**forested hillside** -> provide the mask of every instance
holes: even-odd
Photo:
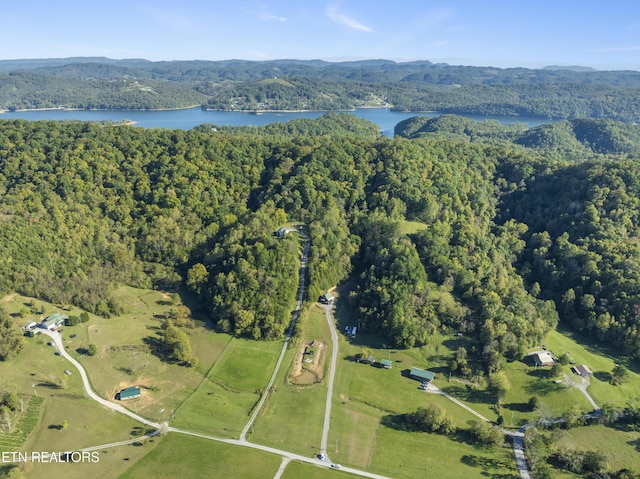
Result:
[[[152,62],[138,59],[114,60],[103,58],[69,58],[71,59],[10,60],[0,61],[0,110],[45,108],[136,109],[179,108],[196,105],[221,110],[342,110],[360,107],[387,107],[404,111],[438,111],[444,113],[539,117],[552,119],[605,118],[629,122],[640,122],[640,73],[633,71],[605,71],[566,69],[532,69],[456,66],[420,61],[400,63],[384,60],[341,62],[282,60],[258,62],[234,60],[214,62],[202,61]]]
[[[623,348],[628,356],[640,357],[640,306],[638,229],[640,225],[640,169],[637,162],[637,127],[606,121],[562,122],[551,126],[560,143],[536,140],[538,130],[444,117],[421,125],[413,119],[399,129],[415,139],[380,138],[376,126],[347,114],[329,114],[319,119],[259,128],[218,128],[207,125],[189,131],[153,130],[75,122],[0,121],[0,292],[17,291],[61,304],[75,304],[103,316],[115,315],[123,308],[110,293],[118,283],[174,289],[188,288],[198,295],[203,309],[220,330],[255,339],[277,339],[284,334],[295,299],[301,243],[295,234],[277,238],[273,232],[292,221],[303,225],[311,239],[308,298],[312,299],[328,288],[348,279],[353,288],[349,300],[359,315],[360,329],[381,335],[387,343],[401,348],[427,343],[435,331],[465,331],[475,342],[474,350],[489,371],[498,371],[506,360],[518,358],[560,320]],[[408,220],[420,225],[417,233],[405,233]]]

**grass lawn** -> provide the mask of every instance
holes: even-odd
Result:
[[[578,364],[586,364],[594,374],[590,379],[589,392],[599,406],[609,403],[616,406],[626,406],[630,401],[634,401],[640,398],[640,374],[633,371],[638,365],[629,365],[630,377],[626,383],[618,386],[614,386],[608,382],[607,374],[611,372],[617,362],[621,362],[625,359],[619,356],[612,351],[595,342],[591,338],[566,331],[558,331],[554,330],[549,333],[545,339],[547,348],[556,356],[566,353]],[[579,380],[578,376],[570,372],[567,366],[567,371],[575,380]]]
[[[422,222],[406,220],[402,222],[400,231],[404,234],[408,235],[410,234],[414,234],[428,227],[428,225]]]
[[[376,447],[371,464],[371,470],[395,478],[420,478],[429,477],[440,478],[465,479],[493,477],[510,478],[519,478],[516,468],[512,450],[508,446],[491,449],[478,448],[451,438],[435,434],[419,433],[409,433],[383,427],[378,430]]]
[[[548,368],[536,368],[528,365],[521,361],[515,361],[508,364],[505,370],[512,388],[507,392],[503,401],[503,415],[506,427],[518,427],[524,424],[535,421],[541,413],[553,417],[558,417],[570,409],[573,405],[578,404],[585,413],[593,409],[583,393],[576,388],[570,387],[562,383],[555,383],[553,379],[547,377]],[[528,401],[533,395],[540,399],[541,407],[536,411],[530,411]],[[568,375],[571,372],[566,368]]]
[[[317,466],[310,464],[297,461],[291,461],[287,466],[282,476],[282,479],[298,479],[302,478],[307,479],[326,479],[327,477],[344,478],[356,478],[361,476],[353,475],[345,472],[333,469],[329,470],[325,467]]]
[[[29,452],[35,451],[61,452],[131,439],[145,434],[149,430],[126,416],[109,410],[87,398],[76,387],[65,390],[54,390],[49,392],[42,407],[40,420],[33,432],[20,450]],[[34,463],[29,465],[29,478],[39,478],[62,477],[70,478],[101,477],[114,477],[114,471],[124,472],[126,465],[124,457],[134,460],[142,456],[145,446],[121,446],[115,455],[109,449],[100,453],[99,464],[89,463],[77,464]],[[68,427],[60,428],[66,420]],[[40,395],[44,393],[43,388],[39,388]]]
[[[181,434],[171,433],[158,440],[158,445],[120,477],[124,479],[134,479],[150,477],[155,479],[194,478],[215,478],[272,479],[280,465],[281,457],[253,449],[229,445],[215,441],[195,437]]]
[[[605,454],[608,459],[608,465],[613,472],[623,468],[627,468],[637,472],[640,471],[640,454],[638,454],[638,449],[640,445],[640,432],[636,431],[624,431],[600,425],[595,425],[591,426],[579,427],[567,430],[563,438],[558,442],[558,446],[570,449],[587,450],[594,450]],[[597,441],[593,440],[597,437]]]
[[[225,349],[205,380],[200,383],[197,388],[177,409],[172,426],[225,437],[238,438],[260,396],[261,391],[267,384],[282,346],[282,342],[257,342],[234,338]]]
[[[315,304],[302,317],[302,335],[293,347],[289,349],[275,383],[275,389],[268,399],[254,425],[249,439],[253,442],[272,446],[312,457],[319,452],[322,434],[327,391],[326,381],[309,385],[295,385],[290,383],[290,378],[294,371],[294,363],[301,353],[304,344],[313,341],[323,341],[328,347],[324,351],[324,370],[327,374],[331,357],[331,337],[324,310]]]

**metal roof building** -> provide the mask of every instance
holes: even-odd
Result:
[[[430,371],[414,367],[410,371],[410,377],[424,382],[429,382],[433,380],[435,376],[435,373]]]

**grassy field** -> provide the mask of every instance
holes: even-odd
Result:
[[[201,382],[192,394],[178,407],[172,424],[177,427],[224,437],[238,438],[260,396],[263,389],[267,384],[276,362],[282,342],[257,342],[241,339],[233,339],[225,349],[205,380]]]
[[[294,369],[295,360],[301,353],[302,344],[312,341],[320,341],[329,346],[324,351],[324,370],[328,372],[328,361],[331,356],[331,338],[323,307],[315,305],[301,318],[303,331],[300,340],[288,351],[276,381],[274,390],[253,426],[249,439],[254,442],[272,446],[312,457],[319,452],[321,440],[327,391],[326,380],[319,383],[304,386],[291,384],[290,379]]]
[[[233,446],[218,442],[180,434],[172,433],[159,439],[159,444],[121,476],[122,479],[135,479],[149,477],[156,479],[193,478],[231,478],[254,479],[272,479],[279,467],[281,460],[278,456],[248,448]]]
[[[614,386],[608,382],[607,376],[618,362],[623,362],[624,358],[619,356],[613,351],[595,342],[590,338],[563,330],[549,332],[546,341],[546,347],[557,356],[567,352],[577,364],[583,364],[588,366],[594,374],[590,379],[588,390],[595,401],[601,406],[607,403],[618,406],[625,406],[631,401],[637,401],[640,397],[640,376],[637,372],[638,368],[637,364],[629,364],[630,378],[625,384]],[[577,376],[569,372],[576,381]]]
[[[628,468],[635,471],[640,471],[640,454],[638,454],[638,448],[640,445],[640,432],[636,431],[624,431],[600,425],[592,425],[594,426],[579,427],[565,431],[563,438],[558,443],[558,447],[564,447],[569,449],[588,450],[595,450],[605,454],[608,459],[608,465],[613,472],[623,468]],[[597,437],[597,441],[593,440]]]
[[[435,434],[417,433],[408,433],[387,428],[381,428],[378,433],[376,448],[372,459],[371,470],[397,478],[422,478],[426,477],[449,478],[463,478],[467,479],[493,477],[518,479],[512,450],[508,447],[489,449],[478,448],[466,443]]]
[[[291,461],[287,466],[282,476],[282,479],[297,479],[301,478],[308,479],[324,479],[328,477],[337,478],[355,478],[361,477],[337,470],[327,470],[327,468],[297,461]]]

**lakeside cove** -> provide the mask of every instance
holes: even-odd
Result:
[[[18,111],[7,111],[0,113],[0,119],[20,119],[30,121],[52,120],[61,121],[92,121],[99,122],[110,121],[118,123],[128,122],[144,128],[191,129],[199,125],[207,123],[222,126],[260,126],[271,123],[291,121],[298,118],[315,119],[328,112],[322,111],[233,111],[206,110],[198,106],[185,109],[157,110],[88,110],[66,109],[49,109]],[[388,108],[359,108],[347,112],[358,117],[378,124],[383,135],[392,137],[396,125],[405,119],[417,116],[435,117],[442,114],[438,112],[407,112],[393,111]],[[470,115],[460,115],[476,121],[492,119],[504,124],[520,122],[532,127],[552,122],[544,118],[513,117]]]

